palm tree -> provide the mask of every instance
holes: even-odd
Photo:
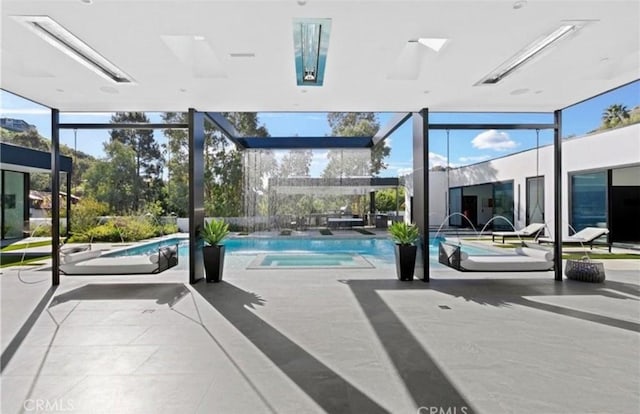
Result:
[[[604,111],[602,117],[602,121],[604,126],[609,128],[614,127],[618,125],[625,120],[629,119],[630,115],[627,107],[621,104],[612,104]]]

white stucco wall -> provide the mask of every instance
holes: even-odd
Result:
[[[615,172],[616,182],[637,184],[640,179],[636,173],[640,170],[640,123],[625,127],[564,140],[562,147],[562,209],[563,235],[568,235],[569,211],[569,178],[572,173],[595,171],[614,168],[635,167]],[[450,187],[468,186],[503,181],[513,181],[515,228],[523,228],[526,224],[526,178],[536,176],[536,150],[533,149],[498,159],[454,169],[449,172]],[[544,176],[545,184],[545,221],[551,230],[555,226],[554,209],[554,197],[553,144],[539,148],[539,175]],[[430,172],[430,225],[434,226],[443,221],[445,217],[446,172]],[[518,186],[520,186],[520,199],[518,199]]]

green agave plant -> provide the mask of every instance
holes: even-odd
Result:
[[[419,238],[419,230],[417,226],[403,222],[393,222],[389,228],[388,231],[393,241],[398,244],[411,245],[415,243]]]
[[[228,224],[222,220],[212,219],[207,223],[206,221],[201,234],[206,244],[213,246],[218,245],[229,233]]]

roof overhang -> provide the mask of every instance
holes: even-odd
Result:
[[[60,111],[186,111],[189,107],[199,111],[282,112],[329,111],[414,112],[424,107],[433,112],[553,112],[640,78],[640,1],[579,0],[518,2],[518,8],[512,0],[337,1],[319,0],[306,2],[284,1],[211,0],[153,1],[3,0],[1,11],[1,88]],[[301,18],[331,19],[331,36],[327,51],[324,84],[316,87],[297,86],[292,22]],[[131,77],[132,82],[117,83],[94,72],[31,31],[18,16],[48,16]],[[481,80],[536,39],[571,21],[589,22],[583,28],[549,48],[495,84],[478,84]],[[441,49],[428,40],[447,39]]]

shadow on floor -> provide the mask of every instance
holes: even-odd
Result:
[[[552,304],[540,303],[529,298],[537,296],[601,296],[619,300],[640,301],[640,287],[634,284],[612,281],[606,281],[601,284],[595,284],[566,280],[561,283],[552,280],[536,278],[519,279],[431,279],[431,283],[424,283],[417,281],[410,283],[400,283],[394,280],[382,280],[378,279],[345,281],[355,292],[407,289],[426,289],[436,291],[483,305],[500,306],[521,305],[562,315],[589,321],[636,332],[640,332],[640,324],[634,322]]]
[[[167,304],[172,307],[191,291],[182,283],[92,283],[69,291],[54,297],[49,307],[52,307],[69,301],[90,300],[155,300],[157,304]]]
[[[24,340],[31,330],[37,320],[47,307],[47,304],[57,289],[57,286],[53,286],[48,289],[14,337],[2,353],[0,360],[0,373],[3,372]]]
[[[439,407],[450,412],[460,412],[469,413],[473,412],[470,404],[449,380],[434,360],[396,314],[382,299],[379,294],[378,290],[411,290],[428,288],[427,284],[400,282],[396,280],[352,280],[343,282],[349,286],[385,349],[385,350],[405,384],[406,388],[417,407]]]
[[[347,380],[327,366],[279,331],[247,309],[262,305],[266,302],[254,293],[243,290],[224,281],[218,284],[197,284],[193,286],[195,290],[199,294],[249,340],[303,391],[328,413],[384,413],[388,412]]]

